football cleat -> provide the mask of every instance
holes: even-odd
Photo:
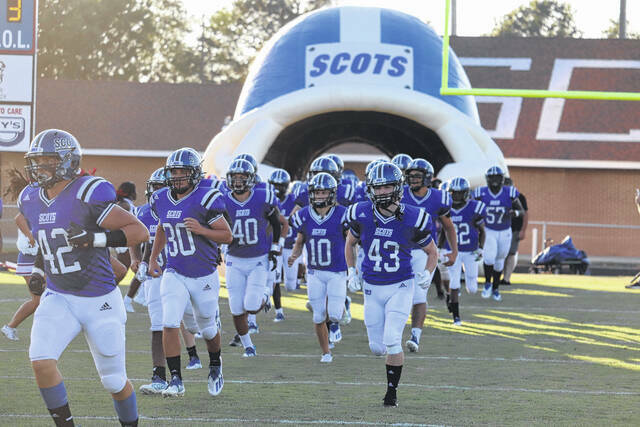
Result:
[[[188,364],[186,367],[187,370],[191,370],[203,368],[200,360],[198,357],[190,357],[190,359]]]
[[[343,315],[340,321],[340,325],[347,325],[351,322],[352,318],[350,310],[351,300],[351,299],[348,295],[346,298],[345,305],[345,309],[343,313]]]
[[[330,353],[327,353],[323,354],[320,360],[321,363],[331,363],[333,360],[332,354]]]
[[[135,312],[135,310],[133,306],[133,299],[127,295],[125,295],[123,300],[126,311],[131,313]]]
[[[281,322],[285,320],[285,318],[284,313],[280,312],[277,312],[275,318],[272,320],[275,322]]]
[[[210,395],[215,396],[219,395],[222,390],[224,382],[222,371],[222,366],[209,366],[208,385],[208,391]]]
[[[257,355],[256,349],[255,345],[251,345],[253,346],[246,347],[244,352],[243,357],[247,357],[245,358],[252,357],[256,357]]]
[[[486,299],[490,297],[491,297],[492,292],[492,288],[491,284],[485,284],[481,295],[482,297],[482,298]]]
[[[331,349],[335,348],[335,344],[333,342],[329,342],[329,349]]]
[[[398,404],[396,395],[395,391],[392,393],[388,391],[385,396],[383,400],[383,406],[386,407],[398,407]]]
[[[419,341],[415,334],[412,333],[411,338],[407,340],[405,344],[409,351],[412,352],[418,352],[419,350]]]
[[[17,330],[16,328],[12,328],[7,325],[4,325],[1,329],[2,333],[10,340],[16,341],[20,339],[17,336]]]
[[[459,326],[463,325],[462,324],[460,317],[455,317],[453,321],[454,325]]]
[[[493,290],[492,296],[494,300],[499,302],[500,301],[502,300],[502,297],[499,291],[500,290],[495,290],[494,292]]]
[[[145,384],[140,387],[139,390],[142,394],[149,395],[156,395],[160,394],[168,387],[168,383],[157,375],[153,375],[151,384]]]
[[[329,326],[329,341],[333,343],[337,343],[341,341],[342,340],[342,336],[341,331],[337,322],[331,322]]]
[[[250,322],[248,324],[248,333],[251,334],[258,334],[259,332],[259,328],[257,324],[258,323]]]
[[[177,375],[173,375],[171,382],[168,384],[167,388],[162,391],[162,396],[166,398],[169,397],[180,397],[184,396],[185,388],[181,379]]]
[[[240,346],[241,344],[241,340],[239,335],[237,334],[236,333],[230,342],[229,341],[229,346],[236,347]]]

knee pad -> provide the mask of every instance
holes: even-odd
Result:
[[[402,347],[402,346],[398,344],[393,344],[395,345],[388,345],[386,346],[386,350],[389,355],[398,354],[403,352]]]
[[[212,340],[217,334],[218,332],[217,323],[216,321],[212,319],[213,320],[212,325],[206,327],[201,330],[201,333],[204,339],[208,340]]]
[[[124,373],[116,373],[102,376],[101,379],[103,386],[108,392],[112,393],[117,393],[121,391],[125,387],[127,379],[126,375]]]
[[[321,309],[318,307],[313,307],[313,322],[316,324],[320,324],[325,322],[327,317],[326,311],[325,309]]]
[[[372,353],[377,356],[383,356],[387,354],[387,347],[382,344],[382,343],[373,342],[369,342],[369,346]]]
[[[88,331],[97,352],[104,357],[113,357],[125,352],[124,345],[125,341],[124,334],[124,326],[116,321],[110,321],[97,325],[92,325],[91,329]]]

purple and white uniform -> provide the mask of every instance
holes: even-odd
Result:
[[[347,207],[354,203],[355,191],[355,186],[349,182],[338,184],[336,195],[337,202],[341,205]],[[309,205],[308,183],[304,182],[298,187],[295,196],[295,204],[301,207],[305,207]]]
[[[312,307],[314,323],[319,324],[324,322],[328,315],[330,322],[338,322],[342,318],[346,293],[346,275],[347,267],[344,252],[346,233],[349,227],[346,217],[347,208],[338,205],[331,208],[324,217],[320,217],[313,208],[309,206],[302,208],[293,215],[290,222],[294,225],[298,233],[303,235],[308,256],[308,269],[307,290],[309,301]]]
[[[451,289],[460,289],[460,282],[462,267],[464,264],[465,278],[465,284],[469,293],[475,293],[477,289],[478,266],[476,260],[476,254],[473,252],[478,249],[479,243],[479,237],[478,226],[484,222],[485,212],[485,207],[484,203],[474,200],[469,200],[464,206],[459,209],[451,208],[451,219],[457,232],[458,256],[454,264],[448,267]],[[449,243],[444,242],[447,249]]]
[[[197,324],[205,339],[213,339],[218,332],[217,321],[219,314],[218,308],[219,282],[217,270],[218,248],[216,243],[201,235],[193,233],[187,229],[184,220],[188,218],[195,218],[203,227],[209,227],[217,221],[224,221],[225,206],[222,193],[213,187],[196,185],[188,194],[180,199],[176,198],[167,186],[153,193],[150,203],[152,212],[158,219],[158,227],[162,227],[166,240],[165,248],[167,260],[161,282],[161,295],[163,314],[163,326],[167,328],[179,328],[189,300],[192,304]]]

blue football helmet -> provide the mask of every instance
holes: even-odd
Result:
[[[504,180],[505,176],[504,172],[500,167],[496,166],[491,166],[485,174],[485,178],[487,183],[487,186],[493,190],[499,190],[504,184]]]
[[[357,183],[358,182],[358,178],[356,174],[353,170],[349,169],[347,169],[343,171],[342,176],[342,180],[347,180],[353,183]]]
[[[462,205],[469,199],[470,195],[470,183],[466,178],[462,177],[454,177],[450,182],[448,190],[451,194],[452,202],[457,205]]]
[[[403,153],[401,153],[394,156],[391,160],[392,164],[393,163],[404,173],[409,166],[413,159],[408,155]]]
[[[309,169],[308,178],[309,182],[317,174],[322,172],[327,173],[334,177],[335,180],[339,179],[341,175],[337,165],[331,158],[327,157],[319,157],[313,161]]]
[[[152,194],[159,189],[166,186],[165,169],[163,168],[158,168],[152,173],[146,183],[146,188],[145,195],[148,202],[150,199]]]
[[[337,190],[337,182],[335,178],[329,174],[324,172],[322,172],[317,174],[309,181],[308,186],[309,200],[311,205],[316,208],[322,208],[331,206],[335,203]],[[319,199],[315,192],[320,190],[328,190],[329,194],[326,198]]]
[[[403,176],[401,171],[395,164],[388,162],[382,162],[372,168],[367,176],[367,193],[369,198],[378,208],[385,209],[391,205],[396,204],[402,199],[403,191]],[[394,186],[391,192],[375,195],[375,188],[388,185]]]
[[[242,194],[252,189],[255,184],[256,175],[254,167],[248,160],[241,159],[237,159],[232,162],[227,171],[226,178],[227,186],[233,193]]]
[[[28,177],[32,182],[37,182],[41,188],[49,188],[59,181],[75,179],[80,173],[80,163],[82,155],[81,147],[75,137],[68,132],[56,129],[49,129],[39,133],[33,140],[28,151],[25,155],[26,163],[25,169]]]
[[[192,148],[184,147],[175,151],[168,157],[164,168],[166,185],[170,187],[172,191],[178,194],[184,194],[198,184],[204,175],[201,167],[202,159],[199,153]],[[176,176],[174,171],[178,169],[183,169],[188,171],[188,175],[184,176]]]
[[[412,190],[417,190],[422,187],[431,187],[434,174],[434,169],[431,163],[421,158],[416,158],[411,161],[405,172],[405,180]]]
[[[378,159],[370,162],[369,162],[365,168],[365,180],[369,173],[373,168],[375,166],[380,163],[386,162],[387,161],[382,159]]]
[[[244,153],[238,155],[233,159],[236,160],[240,159],[248,161],[253,166],[254,172],[256,175],[258,171],[258,163],[255,157],[252,155],[248,153]]]
[[[291,180],[289,174],[286,170],[282,169],[275,169],[271,174],[268,180],[269,183],[275,188],[277,195],[280,200],[283,200],[286,195]]]
[[[329,154],[324,157],[327,157],[331,159],[335,162],[338,167],[338,169],[341,176],[344,170],[344,162],[341,157],[335,154]]]

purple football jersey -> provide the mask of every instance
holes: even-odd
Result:
[[[181,199],[174,198],[169,188],[164,188],[154,193],[151,200],[151,208],[163,228],[166,238],[166,244],[165,248],[167,259],[165,271],[172,270],[187,277],[201,277],[209,275],[217,269],[218,248],[216,243],[203,236],[193,233],[186,228],[184,220],[190,217],[196,219],[201,225],[208,227],[216,221],[224,217],[225,207],[222,193],[214,188],[196,186],[190,193]]]
[[[462,252],[471,252],[477,249],[479,245],[479,234],[477,225],[483,223],[485,215],[485,206],[482,202],[474,200],[469,200],[464,206],[459,209],[451,208],[451,219],[456,230],[457,238],[458,250]],[[451,249],[445,239],[444,245],[446,249]]]
[[[338,184],[336,195],[336,199],[339,204],[347,207],[354,203],[355,191],[355,186],[350,183],[345,184]],[[302,183],[296,190],[295,199],[295,203],[301,207],[305,207],[309,205],[308,183]]]
[[[345,234],[349,226],[346,219],[346,207],[338,205],[330,209],[326,216],[322,218],[309,206],[302,208],[293,215],[291,221],[295,226],[297,232],[304,235],[308,258],[308,265],[310,269],[322,270],[336,272],[342,272],[347,270],[344,247],[345,247]]]
[[[236,257],[247,258],[257,257],[268,253],[272,242],[267,230],[270,223],[267,219],[272,213],[278,209],[275,193],[270,188],[253,188],[247,200],[243,202],[238,201],[232,193],[225,194],[224,199],[231,222],[231,226],[234,239],[228,247],[228,254]]]
[[[497,194],[493,194],[487,186],[477,187],[474,193],[474,198],[482,202],[486,205],[485,222],[487,229],[499,231],[505,230],[511,227],[511,217],[510,213],[514,200],[518,198],[519,193],[515,186],[503,186]]]
[[[280,202],[280,211],[283,216],[288,220],[295,205],[295,195],[292,193],[288,193],[284,200]],[[291,223],[289,223],[289,230],[287,235],[285,238],[284,248],[289,249],[293,248],[296,239],[297,233]]]
[[[151,208],[151,206],[148,202],[147,204],[140,206],[137,211],[137,217],[145,226],[149,230],[150,238],[148,244],[152,245],[155,238],[156,233],[159,220]],[[165,263],[165,259],[166,245],[164,250],[162,251],[158,257],[158,263],[162,268]]]
[[[452,205],[452,201],[449,192],[433,188],[429,188],[425,196],[421,198],[417,197],[410,189],[409,186],[405,186],[402,202],[406,204],[422,208],[432,216],[432,228],[431,230],[432,236],[437,236],[437,223],[436,218],[448,214]]]
[[[108,248],[74,248],[67,243],[67,230],[73,222],[89,232],[105,232],[101,224],[115,206],[116,194],[114,186],[103,178],[91,176],[83,176],[73,180],[51,201],[44,190],[34,186],[27,186],[20,194],[18,204],[20,211],[30,224],[32,233],[37,240],[45,261],[45,271],[48,287],[58,292],[86,297],[102,296],[111,292],[116,285]]]
[[[352,234],[360,240],[365,256],[362,265],[363,278],[368,283],[375,285],[388,285],[410,279],[414,277],[411,264],[411,250],[415,248],[416,244],[420,247],[426,247],[433,239],[431,234],[432,222],[431,216],[423,209],[401,203],[398,208],[400,215],[386,217],[380,214],[371,202],[360,202],[348,208],[347,217]]]

